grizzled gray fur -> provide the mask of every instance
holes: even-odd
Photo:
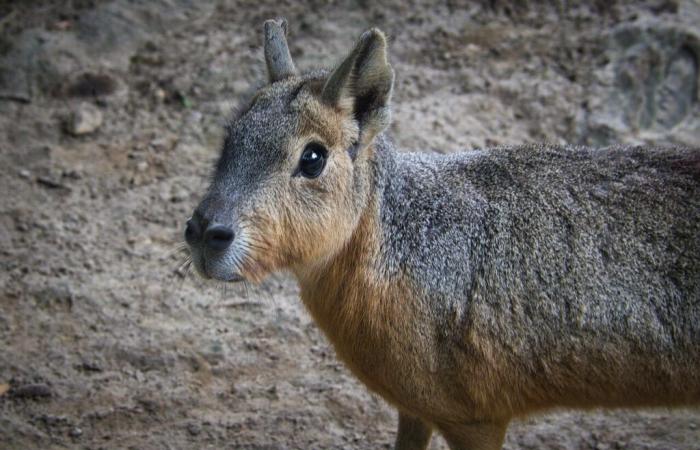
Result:
[[[700,378],[700,155],[697,150],[618,147],[602,149],[538,145],[477,150],[446,156],[396,152],[386,140],[381,140],[377,187],[382,194],[382,232],[386,246],[379,267],[391,274],[402,272],[418,282],[430,309],[436,313],[437,334],[453,340],[470,322],[469,312],[493,315],[490,331],[517,355],[535,365],[538,358],[556,351],[564,358],[594,340],[628,350],[626,357],[640,360],[653,375],[659,357],[687,367],[687,374],[696,380]],[[586,365],[569,368],[571,376],[595,384],[595,369]],[[690,393],[687,386],[678,386],[681,401],[684,392],[698,399],[697,383]],[[444,348],[446,358],[459,349]],[[649,382],[643,375],[635,381],[642,384]]]

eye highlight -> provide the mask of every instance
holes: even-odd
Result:
[[[315,178],[319,176],[325,167],[328,151],[323,145],[312,141],[311,143],[307,144],[302,153],[299,163],[298,173],[307,178]]]

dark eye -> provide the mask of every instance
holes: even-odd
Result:
[[[311,178],[315,178],[319,176],[325,167],[327,152],[326,148],[322,145],[317,143],[308,143],[304,149],[299,162],[299,171],[304,177]]]

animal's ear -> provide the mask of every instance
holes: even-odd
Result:
[[[387,54],[387,44],[385,35],[379,29],[372,29],[364,32],[352,52],[331,74],[324,86],[321,96],[323,102],[330,106],[351,111],[358,123],[360,128],[359,149],[363,148],[369,144],[375,136],[388,126],[391,118],[390,103],[394,79],[394,73],[388,61]]]
[[[264,49],[265,57],[268,73],[268,78],[271,83],[297,74],[286,40],[287,28],[287,20],[282,18],[268,20],[264,24]]]

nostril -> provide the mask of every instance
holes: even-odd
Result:
[[[219,251],[227,249],[233,241],[234,233],[230,227],[223,225],[210,225],[204,233],[204,241],[206,246],[212,250]]]
[[[186,224],[185,233],[185,240],[189,243],[193,242],[199,239],[200,235],[201,235],[201,231],[200,227],[194,219],[189,219]]]

